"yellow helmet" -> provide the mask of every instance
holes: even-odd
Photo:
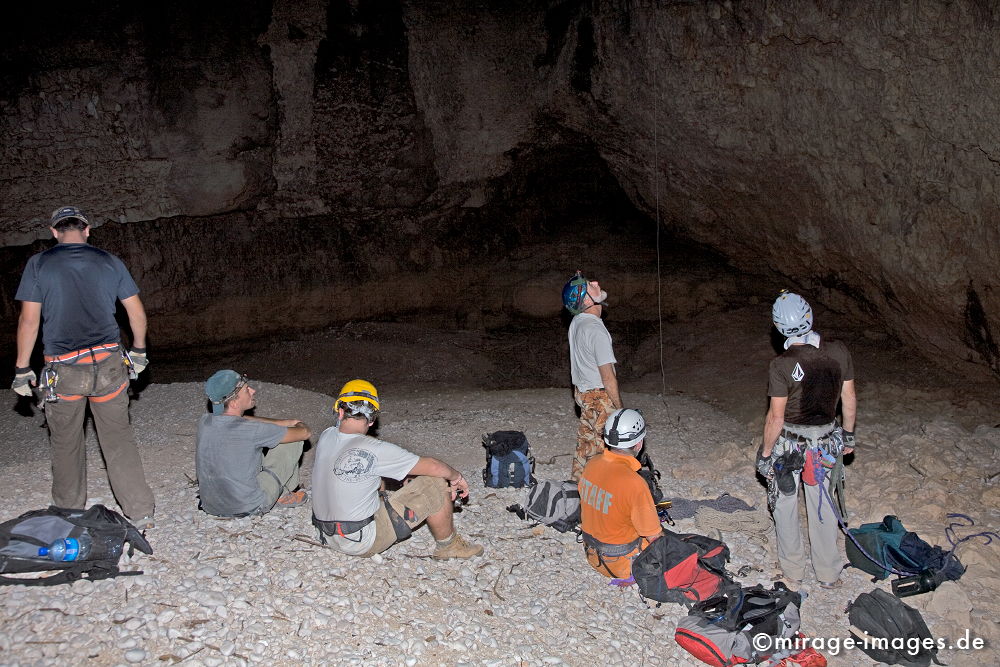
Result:
[[[350,403],[360,401],[370,404],[376,412],[380,410],[380,403],[377,391],[373,384],[365,380],[359,379],[354,379],[346,383],[342,388],[334,405],[334,410],[341,408],[343,403]]]

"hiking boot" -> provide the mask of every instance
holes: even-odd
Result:
[[[432,558],[441,560],[446,559],[457,558],[462,559],[474,557],[483,553],[483,549],[482,545],[471,543],[466,541],[456,532],[451,539],[446,545],[438,545],[432,554]]]
[[[297,491],[291,492],[279,498],[275,503],[275,507],[280,508],[290,508],[299,506],[305,504],[307,500],[307,494],[304,489],[300,489]]]

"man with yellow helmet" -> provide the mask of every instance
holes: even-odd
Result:
[[[404,539],[425,520],[437,545],[432,557],[437,559],[469,558],[483,553],[482,546],[465,541],[454,528],[452,501],[457,497],[468,497],[469,486],[460,472],[438,459],[416,455],[398,446],[366,435],[379,415],[381,404],[376,388],[369,381],[354,379],[343,386],[334,405],[339,417],[338,424],[325,430],[318,441],[313,470],[313,523],[319,530],[321,540],[344,554],[367,557],[377,554]],[[398,491],[386,493],[383,478],[402,480],[412,478]]]

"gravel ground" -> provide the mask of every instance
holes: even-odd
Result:
[[[53,587],[0,587],[0,665],[127,664],[243,665],[248,664],[498,665],[591,664],[695,665],[673,640],[674,623],[684,612],[680,606],[648,606],[633,589],[616,590],[586,565],[575,537],[522,522],[503,508],[522,499],[523,491],[474,488],[471,500],[456,517],[460,532],[485,545],[485,555],[466,561],[431,561],[432,540],[424,528],[380,557],[354,560],[314,545],[309,506],[275,511],[259,519],[218,520],[197,511],[193,452],[196,420],[204,408],[200,383],[150,384],[131,407],[148,478],[157,497],[157,526],[146,532],[155,554],[122,559],[125,568],[145,571],[139,576]],[[861,387],[865,447],[848,473],[853,525],[894,513],[931,543],[942,543],[946,512],[966,512],[983,527],[1000,528],[1000,484],[984,477],[1000,469],[1000,429],[994,428],[986,405],[955,405],[948,396],[883,385]],[[518,429],[528,433],[542,478],[562,479],[568,474],[577,421],[567,389],[535,389],[515,391],[385,395],[380,437],[452,463],[471,480],[480,479],[484,456],[479,437],[485,430]],[[628,404],[643,410],[650,425],[649,451],[662,471],[665,495],[704,500],[726,492],[760,507],[765,491],[753,478],[751,437],[744,424],[693,398],[626,393]],[[981,651],[943,650],[940,659],[952,665],[1000,664],[1000,567],[994,545],[966,545],[959,553],[970,570],[960,582],[909,600],[919,606],[934,635],[954,640],[966,630],[993,643]],[[49,504],[48,443],[36,421],[9,410],[0,413],[0,471],[8,482],[0,490],[9,517]],[[847,637],[846,603],[876,586],[859,570],[847,569],[844,588],[827,592],[806,581],[802,631],[817,638]],[[318,433],[332,423],[331,397],[282,385],[260,384],[258,415],[303,418]],[[776,574],[772,535],[722,533],[733,553],[732,572],[749,565],[743,584],[770,583]],[[116,508],[92,437],[89,446],[90,501]],[[856,651],[825,651],[831,665],[872,665],[872,660]],[[715,533],[688,518],[673,529],[684,532]],[[306,452],[303,480],[308,485],[312,456]],[[0,392],[4,405],[14,404],[13,392]]]

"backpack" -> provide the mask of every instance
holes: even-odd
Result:
[[[0,524],[0,585],[20,584],[25,585],[52,585],[71,582],[81,578],[97,580],[120,576],[143,574],[142,571],[120,571],[117,565],[127,541],[129,556],[135,548],[152,555],[152,548],[136,527],[118,513],[99,504],[85,510],[59,508],[51,505],[48,509],[31,511]],[[87,535],[92,543],[90,553],[82,560],[59,562],[37,554],[40,547],[47,547],[57,539],[71,537],[77,538]],[[18,578],[3,575],[47,571],[60,570],[57,574],[36,578]]]
[[[515,513],[522,519],[529,519],[554,528],[560,532],[567,532],[576,529],[580,522],[580,496],[577,483],[570,481],[539,480],[528,489],[524,506],[514,504],[506,509]]]
[[[892,573],[908,576],[912,576],[931,571],[936,586],[946,580],[958,580],[966,570],[955,554],[953,549],[947,552],[941,546],[932,546],[912,531],[907,531],[896,516],[888,515],[879,523],[869,523],[848,531],[852,539],[848,539],[845,544],[847,557],[852,565],[874,576],[874,581],[885,579]]]
[[[486,466],[483,470],[483,479],[486,487],[496,488],[511,487],[520,488],[533,484],[534,458],[530,454],[528,441],[524,433],[519,431],[499,431],[492,433],[484,433],[482,437],[483,446],[487,449]]]
[[[694,534],[680,534],[664,529],[663,534],[639,553],[632,561],[632,574],[642,596],[661,602],[672,602],[687,605],[714,597],[724,585],[733,583],[725,568],[730,556],[729,548],[725,543],[705,536]]]
[[[675,629],[675,641],[683,648],[701,661],[716,667],[726,667],[747,663],[758,663],[768,660],[773,664],[803,650],[794,641],[799,635],[801,594],[790,591],[782,582],[776,582],[770,590],[760,585],[742,588],[735,584],[726,586],[721,595],[693,605],[687,616],[680,619]],[[768,642],[762,642],[760,635],[767,635]]]
[[[892,595],[880,589],[875,589],[870,593],[861,593],[847,608],[851,634],[856,640],[855,646],[876,661],[913,667],[927,667],[932,660],[939,665],[944,664],[937,660],[937,646],[919,612]]]
[[[864,524],[857,528],[848,529],[849,539],[845,543],[846,554],[851,565],[874,576],[874,581],[885,579],[893,572],[905,576],[920,573],[920,565],[909,557],[901,548],[901,543],[908,532],[896,516],[886,515],[882,522]]]

